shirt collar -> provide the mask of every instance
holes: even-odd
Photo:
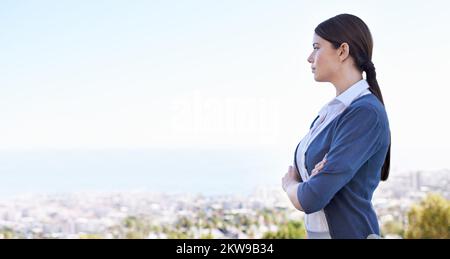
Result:
[[[347,107],[352,103],[354,99],[361,95],[364,91],[370,87],[366,80],[362,79],[354,84],[345,91],[333,99],[342,103]]]

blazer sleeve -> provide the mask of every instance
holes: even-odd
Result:
[[[317,212],[325,207],[339,190],[349,182],[364,163],[379,150],[381,143],[381,136],[382,132],[380,123],[377,112],[371,107],[363,106],[351,107],[343,116],[336,126],[333,139],[330,146],[326,163],[320,173],[309,179],[309,181],[300,183],[297,193],[299,201],[306,214]]]

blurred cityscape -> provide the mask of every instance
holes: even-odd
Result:
[[[84,193],[41,195],[28,195],[0,200],[0,238],[147,238],[151,239],[162,238],[229,238],[233,239],[252,238],[267,238],[289,222],[302,222],[304,214],[295,210],[282,190],[279,186],[262,186],[255,189],[251,195],[217,196],[206,196],[199,194],[165,194],[142,191],[109,193]],[[450,200],[450,169],[437,171],[391,172],[390,180],[381,183],[374,195],[373,204],[377,212],[381,227],[396,221],[402,227],[407,224],[407,215],[412,205],[418,203],[430,192],[437,193],[446,199]],[[384,238],[402,238],[397,234],[384,231]]]

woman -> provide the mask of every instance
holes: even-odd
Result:
[[[373,193],[379,182],[388,178],[390,161],[390,130],[381,92],[377,82],[375,69],[372,59],[373,40],[369,29],[361,19],[353,15],[341,14],[325,21],[316,27],[313,39],[313,52],[308,58],[316,82],[331,82],[336,89],[336,97],[324,106],[312,124],[309,131],[299,144],[295,152],[294,166],[290,166],[288,172],[282,179],[282,186],[295,208],[306,213],[305,222],[308,238],[365,238],[380,235],[377,217],[371,203]],[[363,80],[363,71],[367,76]]]

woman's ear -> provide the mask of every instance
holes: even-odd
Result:
[[[342,43],[340,47],[338,49],[338,55],[341,62],[345,61],[349,56],[349,45],[346,43]]]

